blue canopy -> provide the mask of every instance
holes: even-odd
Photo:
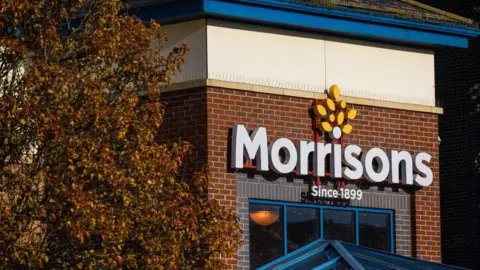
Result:
[[[465,269],[457,267],[435,263],[385,252],[338,241],[328,241],[320,239],[309,244],[258,269],[263,270],[277,269],[300,270],[309,269],[313,270],[338,269],[348,269],[361,270],[365,269],[380,270],[388,270],[392,269],[399,270],[422,270],[427,269],[436,270],[459,269]]]

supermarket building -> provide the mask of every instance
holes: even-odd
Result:
[[[434,49],[440,47],[466,47],[470,39],[480,34],[470,20],[434,9],[411,0],[379,1],[188,0],[184,1],[145,1],[134,6],[139,17],[157,19],[164,24],[170,41],[166,50],[184,41],[192,48],[182,73],[175,77],[174,83],[161,94],[168,103],[164,125],[159,137],[164,141],[187,140],[194,144],[196,150],[187,162],[185,173],[190,173],[208,164],[212,175],[209,185],[209,196],[237,212],[241,225],[244,243],[235,258],[225,259],[232,269],[267,268],[299,254],[302,248],[320,245],[323,240],[340,240],[349,254],[366,254],[354,249],[359,246],[433,262],[442,262],[441,246],[438,117],[443,111],[436,103],[435,90]]]

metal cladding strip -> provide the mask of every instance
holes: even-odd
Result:
[[[382,265],[378,265],[378,264],[368,260],[357,257],[356,259],[367,269],[372,270],[395,270],[398,268],[393,268]]]
[[[280,258],[269,263],[257,269],[259,270],[276,269],[280,269],[277,267],[283,267],[291,265],[293,261],[297,262],[297,259],[290,261],[289,260],[307,251],[305,255],[301,255],[300,258],[305,258],[302,256],[308,255],[307,258],[323,251],[330,244],[322,239],[319,239],[315,241]]]
[[[395,269],[406,269],[404,270],[412,269],[416,269],[420,270],[423,268],[418,268],[416,264],[414,259],[401,256],[387,252],[379,251],[364,247],[359,247],[355,245],[345,243],[344,245],[347,246],[346,250],[351,253],[355,257],[360,257],[369,261],[376,262],[381,265],[392,267]],[[393,263],[389,262],[396,261]]]
[[[288,269],[296,264],[309,259],[317,255],[318,254],[316,251],[312,251],[295,259],[285,264],[280,267],[275,268],[275,269],[280,270],[284,270]]]
[[[375,267],[380,267],[384,269],[407,270],[421,270],[421,269],[414,266],[403,267],[396,263],[391,263],[385,260],[379,259],[357,252],[353,252],[351,253],[355,258],[368,263],[369,264],[377,266]]]
[[[339,241],[331,241],[331,243],[332,245],[343,258],[354,270],[365,270],[365,268],[351,255]]]
[[[447,265],[445,265],[433,262],[426,261],[419,259],[408,257],[403,256],[383,251],[375,250],[371,248],[361,247],[351,244],[347,243],[343,243],[345,249],[358,260],[367,262],[371,265],[376,265],[381,269],[401,269],[410,270],[416,269],[420,270],[427,269],[435,270],[433,269],[443,270],[466,269]]]
[[[290,261],[286,261],[282,266],[276,265],[274,268],[278,270],[281,270],[288,269],[296,264],[309,259],[317,255],[318,253],[323,252],[323,250],[329,245],[327,244],[317,249],[313,250],[297,258]]]
[[[332,268],[341,258],[341,256],[339,256],[321,265],[311,269],[312,270],[317,270],[332,269]]]

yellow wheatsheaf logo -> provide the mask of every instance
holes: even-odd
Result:
[[[313,106],[313,110],[315,114],[319,119],[318,129],[323,132],[331,133],[330,134],[334,139],[338,139],[344,134],[350,134],[353,129],[353,125],[349,124],[349,120],[355,119],[357,115],[357,110],[353,109],[348,109],[347,102],[340,100],[340,89],[338,85],[332,85],[329,89],[327,98],[321,104],[317,104]]]

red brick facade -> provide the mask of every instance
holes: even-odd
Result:
[[[311,118],[308,111],[312,103],[311,99],[275,95],[236,90],[212,88],[187,90],[164,93],[163,97],[168,103],[164,127],[166,134],[162,135],[162,139],[175,139],[179,138],[193,142],[196,146],[196,152],[191,160],[198,166],[207,161],[212,175],[209,185],[210,197],[216,199],[223,205],[236,209],[236,175],[228,169],[228,152],[229,132],[234,124],[244,124],[249,130],[262,126],[267,128],[269,139],[282,137],[294,140],[312,140]],[[440,209],[437,114],[426,113],[353,105],[359,112],[358,116],[352,123],[354,130],[345,139],[345,144],[356,144],[363,148],[376,147],[387,149],[407,150],[413,153],[426,152],[432,155],[433,159],[430,165],[434,173],[434,182],[432,186],[416,190],[412,199],[412,238],[412,254],[417,257],[437,262],[441,262],[440,233]],[[233,270],[237,266],[235,258],[227,261]]]
[[[164,115],[164,121],[158,136],[159,141],[168,141],[173,143],[183,140],[187,141],[193,145],[194,149],[191,155],[184,160],[188,166],[183,166],[183,173],[190,174],[200,169],[207,164],[206,158],[207,156],[207,106],[206,93],[204,88],[197,88],[184,91],[169,92],[162,94],[162,99],[166,104],[167,108]]]

